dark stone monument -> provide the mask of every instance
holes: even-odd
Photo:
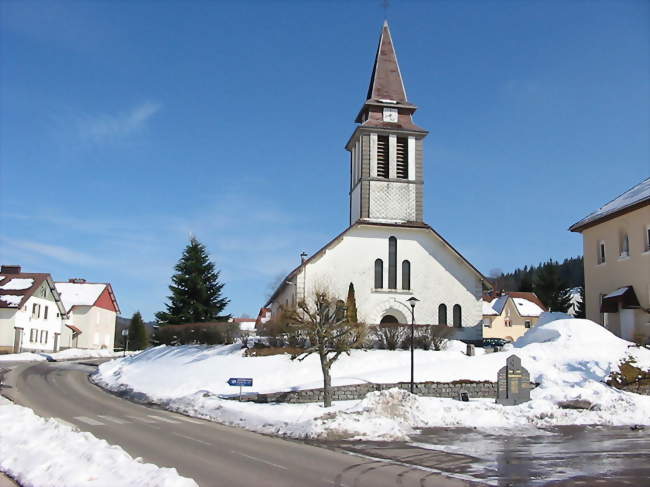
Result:
[[[459,400],[463,402],[469,402],[469,394],[466,392],[460,392],[459,396]]]
[[[466,353],[467,356],[475,356],[475,346],[471,344],[467,344]]]
[[[497,380],[497,394],[496,403],[504,405],[515,405],[530,401],[530,391],[532,387],[529,372],[521,366],[521,359],[515,355],[512,355],[506,359],[506,366],[499,370]]]

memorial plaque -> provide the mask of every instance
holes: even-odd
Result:
[[[517,405],[529,401],[531,388],[529,372],[521,366],[521,360],[516,355],[512,355],[506,359],[506,366],[499,370],[497,380],[497,394],[496,403],[504,405]]]
[[[467,344],[466,353],[467,356],[475,356],[475,346],[471,344]]]

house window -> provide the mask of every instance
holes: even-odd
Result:
[[[384,178],[389,178],[389,137],[380,135],[377,138],[377,177]]]
[[[621,236],[620,247],[620,256],[623,257],[628,257],[629,255],[629,238],[627,233],[625,233]]]
[[[507,327],[511,327],[512,325],[511,320],[509,316],[506,316],[504,320],[504,325]]]
[[[47,341],[47,331],[43,330],[41,330],[40,333],[40,343],[46,343]]]
[[[396,238],[391,236],[389,239],[389,257],[388,280],[388,289],[397,289],[396,260],[397,262],[397,242]]]
[[[48,318],[48,306],[45,306],[44,309],[44,319],[47,320]]]
[[[383,263],[382,259],[376,259],[374,265],[374,289],[383,289]]]
[[[453,307],[453,326],[456,327],[462,327],[462,317],[461,306],[457,304],[456,303]]]
[[[397,178],[402,179],[409,179],[408,168],[408,138],[400,138],[398,137],[396,141],[396,174]]]
[[[33,318],[37,318],[38,316],[37,311],[38,313],[38,304],[34,303],[32,307],[32,316]]]
[[[447,308],[445,304],[440,304],[438,308],[438,324],[443,325],[447,325]]]
[[[527,329],[531,328],[532,323],[531,322],[530,320],[525,320],[524,324]]]
[[[645,239],[646,237],[645,245],[645,249],[646,251],[650,251],[650,225],[646,227],[646,232]]]
[[[34,329],[31,329],[30,332],[30,336],[29,341],[33,343],[37,341],[38,333],[38,331]]]
[[[483,326],[486,327],[491,328],[491,321],[489,317],[485,317],[484,319],[483,317]]]
[[[598,256],[597,260],[598,264],[602,264],[606,262],[606,258],[605,245],[604,241],[599,241],[597,251],[598,249]]]
[[[411,268],[410,261],[404,260],[402,263],[402,290],[411,290]]]

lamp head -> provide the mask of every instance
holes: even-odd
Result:
[[[413,296],[407,300],[412,308],[414,308],[417,302],[421,301],[420,300]]]

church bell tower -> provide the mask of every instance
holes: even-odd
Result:
[[[350,226],[358,221],[369,221],[381,223],[423,222],[423,139],[429,132],[414,124],[412,117],[417,107],[408,102],[388,24],[384,21],[366,99],[355,121],[358,125],[345,147],[350,153]]]

